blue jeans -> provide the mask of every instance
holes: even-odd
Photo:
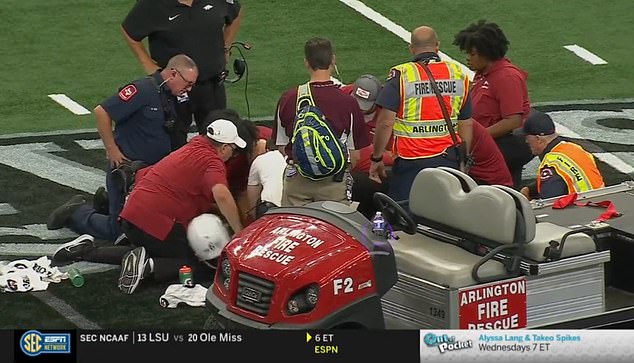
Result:
[[[123,184],[119,178],[113,177],[112,168],[109,166],[106,176],[106,183],[109,205],[109,215],[98,214],[90,205],[83,205],[76,210],[71,217],[70,228],[77,233],[82,234],[88,234],[99,240],[105,240],[114,242],[122,233],[118,220],[119,215],[123,207],[124,200],[123,189]]]
[[[456,155],[438,156],[429,158],[413,159],[407,159],[397,158],[393,165],[391,178],[389,183],[388,194],[392,199],[398,202],[409,200],[410,192],[413,182],[420,171],[426,168],[438,167],[443,166],[458,169],[459,165],[457,159],[457,152]]]

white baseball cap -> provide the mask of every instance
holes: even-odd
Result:
[[[227,144],[234,144],[241,148],[246,148],[246,143],[238,134],[237,128],[234,123],[228,120],[224,119],[219,119],[212,122],[207,128],[207,136],[212,139],[220,143]]]

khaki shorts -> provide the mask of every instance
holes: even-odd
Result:
[[[331,176],[322,180],[312,180],[304,177],[294,170],[289,172],[289,168],[294,168],[288,165],[285,172],[284,180],[282,202],[282,206],[302,206],[315,201],[333,201],[350,204],[347,193],[347,185],[346,180],[350,175],[345,176],[343,181],[339,182],[334,182]]]

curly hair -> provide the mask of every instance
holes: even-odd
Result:
[[[460,31],[454,38],[453,44],[459,46],[460,50],[464,52],[468,52],[474,48],[482,56],[492,61],[500,59],[504,57],[509,47],[510,43],[500,28],[496,23],[488,23],[484,20],[481,20],[476,23],[473,23],[466,28]]]

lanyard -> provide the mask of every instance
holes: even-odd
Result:
[[[598,202],[577,202],[578,193],[572,193],[572,194],[564,196],[560,198],[555,201],[552,207],[554,209],[563,209],[571,205],[574,205],[580,207],[596,207],[605,209],[605,211],[597,218],[593,221],[599,222],[603,222],[610,219],[621,216],[621,212],[618,212],[613,202],[607,200]]]

